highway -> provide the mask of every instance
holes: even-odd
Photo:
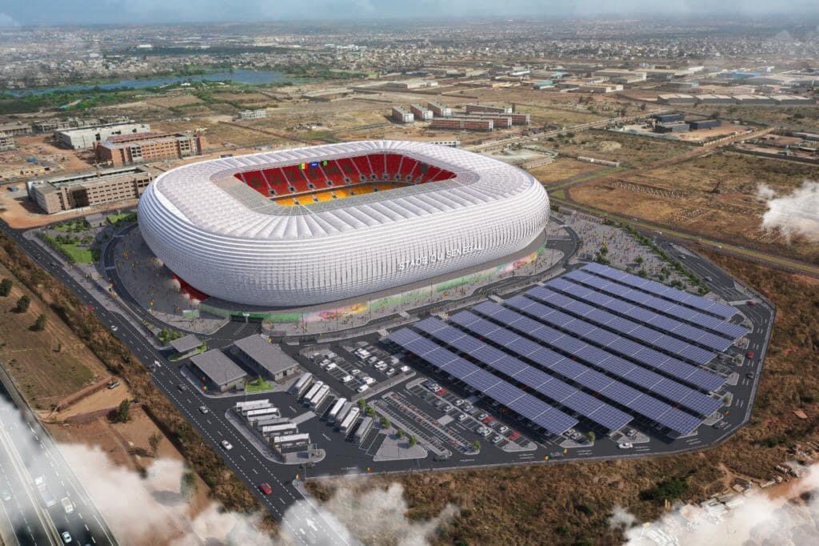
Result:
[[[148,341],[146,335],[120,314],[111,311],[101,304],[78,282],[64,271],[62,266],[36,243],[23,236],[22,232],[9,227],[5,222],[0,221],[0,229],[13,239],[25,253],[74,292],[84,304],[88,305],[102,322],[108,327],[117,326],[115,334],[147,366],[156,361],[162,363],[152,373],[155,386],[176,405],[178,409],[197,430],[205,442],[218,452],[231,470],[244,481],[266,510],[278,521],[282,521],[288,508],[305,497],[291,483],[298,471],[298,467],[280,465],[260,457],[258,451],[221,416],[211,413],[204,415],[197,410],[205,402],[201,395],[190,390],[180,391],[177,386],[188,384],[176,364],[172,363]],[[317,510],[312,508],[298,510],[287,521],[287,531],[293,538],[296,544],[332,544],[347,545],[352,543],[346,538],[347,533],[328,524]],[[265,481],[273,488],[273,493],[268,496],[262,494],[257,487]],[[222,440],[228,440],[233,446],[233,450],[225,451],[220,445]],[[299,531],[310,529],[314,537]]]
[[[114,546],[118,543],[86,491],[62,457],[57,446],[45,430],[41,428],[28,408],[14,405],[15,398],[0,384],[0,419],[2,426],[0,433],[0,487],[8,500],[2,500],[2,515],[14,530],[17,545],[41,545],[62,544],[61,533],[68,531],[76,543],[106,546]],[[62,499],[67,499],[73,507],[68,514],[62,503]],[[48,492],[43,495],[34,482],[42,478],[42,487]]]

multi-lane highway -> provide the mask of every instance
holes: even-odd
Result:
[[[63,458],[53,440],[39,424],[27,407],[0,385],[0,487],[2,491],[2,520],[0,524],[14,530],[16,545],[41,545],[64,544],[63,533],[68,532],[75,544],[111,546],[119,544],[83,486]]]
[[[130,321],[100,304],[88,290],[64,271],[62,265],[35,242],[25,237],[22,232],[13,229],[0,220],[0,229],[15,241],[23,251],[50,273],[62,281],[87,305],[93,308],[94,312],[103,323],[117,328],[115,335],[130,348],[145,365],[152,365],[155,361],[161,363],[152,373],[155,385],[177,406],[179,410],[199,432],[202,437],[214,450],[221,451],[223,460],[248,486],[269,513],[281,522],[288,507],[304,498],[300,491],[291,484],[299,469],[276,464],[259,456],[258,452],[223,416],[214,413],[202,414],[197,410],[202,404],[201,395],[188,390],[180,391],[178,386],[187,384],[178,367],[167,360],[165,355],[154,347],[144,333]],[[305,501],[285,522],[285,532],[291,535],[296,544],[351,544],[345,531],[335,527]],[[270,495],[263,495],[257,487],[264,482],[270,484],[274,492]],[[227,452],[221,446],[221,440],[227,440],[235,447]],[[313,536],[307,533],[308,528]]]

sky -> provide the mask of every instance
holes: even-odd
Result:
[[[489,16],[547,18],[585,17],[618,15],[625,16],[697,16],[720,15],[759,17],[772,14],[794,15],[801,14],[819,15],[819,0],[515,0],[333,0],[302,0],[295,2],[284,0],[99,0],[92,2],[85,0],[0,0],[0,27],[72,24],[108,24],[121,25],[147,23],[158,23],[270,21],[320,19],[382,19],[416,17],[485,17]]]

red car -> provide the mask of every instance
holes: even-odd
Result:
[[[261,492],[265,495],[269,495],[272,493],[272,489],[270,485],[267,483],[261,483],[258,487]]]
[[[755,355],[756,354],[752,351],[748,351],[748,353],[746,355],[748,359],[753,359]]]

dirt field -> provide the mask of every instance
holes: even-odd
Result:
[[[625,173],[617,178],[580,185],[570,189],[570,196],[578,202],[613,212],[661,223],[712,237],[730,239],[760,249],[813,262],[819,261],[819,246],[794,238],[789,246],[776,234],[769,234],[761,229],[761,219],[766,209],[765,203],[757,198],[759,184],[765,184],[783,194],[790,193],[805,180],[819,180],[819,167],[772,159],[759,158],[732,153],[715,153],[666,168],[659,168],[639,173]],[[719,193],[712,192],[719,182]]]
[[[688,152],[692,150],[690,146],[678,143],[604,130],[592,130],[580,133],[569,139],[556,139],[558,150],[561,154],[580,156],[589,156],[600,159],[619,161],[623,168],[638,168]]]
[[[202,102],[199,98],[191,94],[182,94],[178,95],[172,95],[146,99],[145,103],[166,108],[171,108],[201,104]]]
[[[11,295],[5,298],[0,297],[0,358],[34,408],[48,409],[66,396],[95,381],[108,376],[102,364],[73,334],[57,316],[45,304],[15,280]],[[17,301],[24,293],[31,298],[31,304],[27,312],[18,314],[12,311]],[[28,329],[42,312],[48,317],[45,330],[37,332]],[[0,265],[0,277],[13,279],[8,270]]]
[[[542,183],[547,185],[581,175],[586,174],[591,175],[606,169],[605,167],[585,162],[581,162],[570,158],[559,157],[553,163],[532,169],[529,172]]]

